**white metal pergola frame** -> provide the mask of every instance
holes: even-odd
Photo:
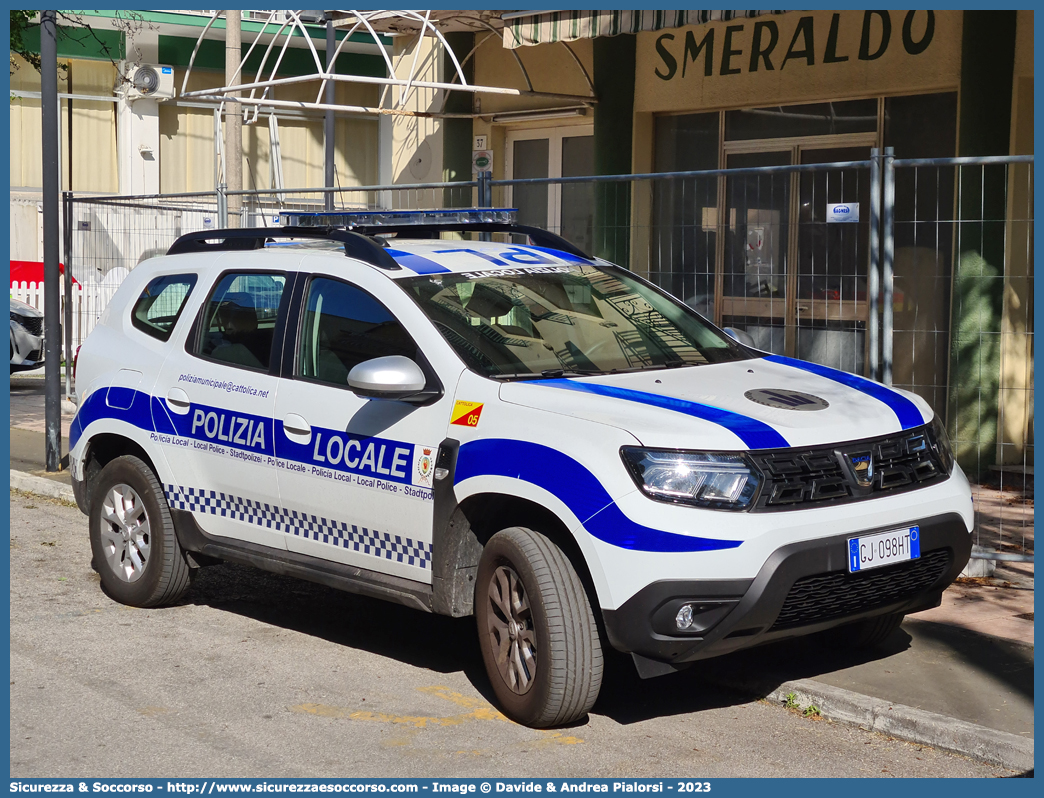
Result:
[[[431,17],[432,12],[371,10],[365,11],[354,10],[331,12],[345,15],[355,20],[328,61],[332,65],[352,35],[361,31],[368,33],[378,42],[379,34],[371,21],[395,16],[411,26],[416,26],[418,39],[430,34],[442,45],[455,70],[453,82],[418,80],[416,76],[419,48],[415,48],[406,77],[397,77],[397,71],[408,52],[403,52],[395,63],[384,47],[380,47],[388,77],[337,74],[325,67],[297,11],[285,11],[286,18],[272,36],[252,82],[191,91],[186,90],[198,50],[209,29],[224,12],[219,10],[214,12],[198,38],[182,83],[180,96],[215,103],[221,113],[226,103],[238,103],[243,106],[244,117],[248,124],[256,121],[262,107],[274,110],[280,108],[361,114],[443,118],[476,118],[484,115],[480,113],[445,113],[445,99],[449,91],[456,91],[526,97],[571,103],[578,107],[594,105],[597,101],[592,88],[590,95],[579,95],[534,91],[527,73],[516,53],[516,60],[528,86],[526,90],[469,83],[463,73],[462,64]],[[376,106],[330,104],[322,102],[327,85],[330,81],[384,86]],[[317,71],[311,74],[282,78],[275,77],[295,31],[300,32],[311,53]],[[315,82],[320,83],[315,102],[278,100],[271,96],[273,89],[279,86]],[[446,91],[440,111],[416,111],[404,107],[417,88]],[[274,10],[256,36],[237,67],[233,81],[243,72],[246,62],[276,19]],[[267,78],[263,77],[269,60],[281,37],[285,37]],[[591,81],[575,53],[565,44],[591,87]],[[483,21],[473,20],[479,26],[496,33],[495,28]],[[477,46],[464,58],[464,63],[477,51]],[[398,89],[395,99],[389,102],[392,89]],[[248,90],[249,96],[239,95]]]

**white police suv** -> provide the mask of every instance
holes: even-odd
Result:
[[[698,660],[790,636],[826,631],[851,643],[878,643],[909,613],[934,606],[969,559],[972,509],[968,482],[954,462],[941,424],[921,398],[847,373],[746,348],[659,289],[545,231],[516,224],[508,210],[300,215],[281,228],[191,233],[129,274],[80,352],[71,459],[77,502],[88,516],[94,561],[109,596],[137,607],[177,602],[199,566],[234,561],[450,616],[476,615],[480,649],[504,713],[532,727],[554,726],[581,718],[595,702],[602,676],[603,643],[631,654],[642,677],[666,673]]]

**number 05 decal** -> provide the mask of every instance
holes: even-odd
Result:
[[[483,407],[483,403],[460,401],[455,402],[451,418],[451,425],[457,425],[477,428]]]

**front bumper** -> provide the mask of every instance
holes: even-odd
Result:
[[[44,335],[33,335],[23,325],[12,320],[10,324],[11,336],[11,370],[27,370],[39,367],[44,362]]]
[[[788,637],[809,634],[863,618],[899,612],[910,613],[938,605],[942,591],[958,576],[969,560],[972,539],[961,516],[955,512],[909,522],[920,527],[921,555],[919,559],[849,575],[847,570],[849,538],[896,528],[896,524],[794,543],[776,549],[753,579],[715,580],[677,580],[654,582],[638,592],[616,610],[603,610],[607,634],[613,647],[661,663],[679,665]],[[692,633],[682,634],[672,627],[676,611],[685,603],[697,604]]]

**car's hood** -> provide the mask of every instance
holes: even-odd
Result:
[[[14,313],[21,316],[29,318],[38,318],[44,316],[40,311],[25,303],[10,297],[10,312]]]
[[[769,356],[757,359],[702,366],[594,377],[512,382],[501,385],[500,396],[503,401],[611,425],[629,431],[645,445],[657,447],[715,449],[760,449],[838,443],[889,434],[931,421],[932,411],[921,398],[847,373],[783,357]]]

